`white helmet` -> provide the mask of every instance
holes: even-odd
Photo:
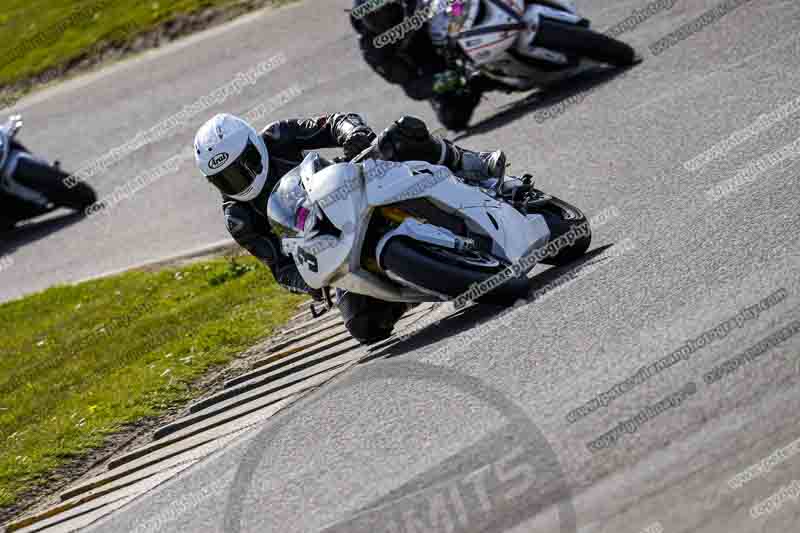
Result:
[[[196,164],[206,177],[213,184],[225,195],[239,201],[251,201],[260,194],[266,182],[269,168],[269,154],[265,143],[256,130],[243,120],[230,114],[217,114],[200,128],[196,134],[194,143]]]

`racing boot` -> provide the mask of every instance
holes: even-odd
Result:
[[[305,293],[311,296],[315,302],[322,302],[324,299],[322,290],[309,287],[302,277],[294,262],[278,267],[272,272],[275,278],[277,283],[287,290],[294,293],[301,294]]]
[[[417,160],[445,166],[462,178],[474,185],[489,179],[500,181],[505,175],[506,157],[502,149],[491,152],[474,152],[460,147],[449,141],[432,135],[423,121],[413,116],[403,116],[380,134],[376,144],[382,158],[391,161],[404,161]]]
[[[523,195],[531,189],[531,177],[527,176],[523,179],[513,176],[505,176],[506,157],[502,150],[491,152],[464,152],[461,165],[464,170],[456,173],[469,184],[486,189],[494,190],[497,197],[504,199],[513,203],[522,198]]]
[[[449,145],[454,149],[461,151],[459,164],[456,173],[462,178],[472,184],[478,184],[490,180],[500,180],[505,176],[506,160],[506,155],[502,150],[498,150],[491,152],[474,152],[459,148],[454,145]]]

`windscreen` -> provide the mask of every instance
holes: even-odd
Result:
[[[296,168],[284,176],[276,186],[269,198],[267,213],[270,224],[274,232],[281,237],[299,237],[302,233],[302,226],[298,221],[298,214],[302,214],[310,205],[307,193],[303,186],[300,176],[300,169]]]

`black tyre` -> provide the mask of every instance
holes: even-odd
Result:
[[[441,124],[446,128],[453,131],[460,131],[466,129],[475,109],[479,103],[481,98],[480,94],[473,92],[468,92],[461,94],[452,94],[438,95],[431,100],[431,104]]]
[[[51,209],[24,200],[16,196],[0,191],[0,232],[5,231],[12,230],[18,222],[36,217],[48,213]]]
[[[585,229],[581,228],[581,233],[589,232],[585,235],[581,235],[570,245],[561,247],[555,255],[544,259],[540,262],[550,265],[559,266],[568,264],[585,254],[591,243],[591,230],[587,219],[580,209],[556,197],[535,190],[530,201],[526,208],[527,214],[539,214],[543,216],[551,232],[550,243],[561,236],[568,234],[571,230],[575,231],[583,225]]]
[[[389,338],[395,325],[409,307],[405,304],[380,301],[371,297],[346,291],[337,291],[337,306],[340,311],[345,326],[350,334],[362,344],[371,344]]]
[[[79,211],[83,211],[98,200],[95,192],[86,182],[79,182],[73,187],[68,187],[65,182],[69,175],[61,170],[42,162],[25,158],[21,158],[18,163],[14,178],[21,183],[42,193],[52,202],[58,206],[65,207]]]
[[[62,195],[59,195],[60,200],[56,202],[59,205],[82,212],[97,201],[97,196],[93,188],[84,182],[79,182]]]
[[[0,233],[12,231],[15,228],[17,221],[15,220],[0,216]]]
[[[638,63],[640,59],[635,50],[630,46],[609,36],[601,34],[587,28],[548,19],[542,19],[535,40],[536,45],[574,54],[600,62],[618,66],[630,66]]]
[[[384,250],[381,259],[382,266],[417,286],[454,298],[468,291],[473,284],[479,284],[508,268],[485,254],[475,254],[473,259],[467,258],[461,259],[456,254],[444,249],[426,246],[400,238],[396,238],[389,241]],[[529,285],[526,278],[511,278],[496,286],[482,301],[525,296]]]

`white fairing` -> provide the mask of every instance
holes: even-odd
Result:
[[[566,73],[554,73],[552,68],[542,70],[527,62],[524,58],[547,62],[566,71],[573,68],[567,56],[561,52],[532,45],[541,17],[546,17],[573,24],[581,20],[573,0],[548,0],[548,6],[522,0],[432,0],[436,12],[429,29],[433,43],[444,43],[447,36],[455,39],[474,67],[493,78],[520,89],[526,89],[547,83]],[[528,26],[524,29],[508,28],[521,22]]]
[[[28,202],[45,207],[50,204],[50,200],[44,195],[36,190],[21,184],[13,178],[20,159],[28,159],[46,164],[47,162],[27,152],[20,150],[11,150],[11,141],[22,127],[23,123],[20,115],[13,115],[4,124],[0,125],[0,190],[6,193],[20,198]]]
[[[11,141],[15,136],[17,132],[21,129],[23,124],[21,115],[12,115],[0,127],[0,172],[8,162]]]
[[[338,239],[327,235],[314,235],[306,231],[304,238],[283,240],[285,252],[292,254],[304,279],[311,287],[318,288],[332,284],[332,281],[347,274],[351,254],[357,237],[354,230],[360,226],[366,229],[366,220],[359,224],[359,218],[368,216],[369,212],[367,208],[363,186],[363,179],[358,166],[346,164],[334,165],[314,173],[314,162],[319,156],[312,152],[305,159],[299,168],[291,172],[299,172],[310,200],[323,210],[334,226],[342,232]],[[308,256],[313,256],[316,261],[315,265]]]
[[[431,301],[431,294],[410,286],[400,288],[386,277],[364,270],[361,265],[362,254],[376,258],[376,250],[362,250],[364,235],[375,209],[414,198],[424,198],[447,212],[460,214],[472,231],[490,237],[494,243],[492,253],[503,262],[509,263],[519,259],[533,248],[545,244],[550,236],[549,228],[541,215],[523,215],[511,206],[495,199],[479,188],[466,185],[445,167],[419,162],[395,164],[378,174],[375,170],[375,162],[370,160],[362,164],[341,163],[330,165],[314,173],[319,156],[311,153],[294,172],[299,172],[309,198],[341,233],[338,237],[318,234],[315,224],[307,223],[302,237],[282,239],[284,251],[293,257],[304,280],[313,288],[328,286],[340,288],[388,301]],[[415,224],[415,231],[403,233],[419,238],[428,243],[447,246],[460,239],[447,230],[425,223]],[[384,238],[379,249],[387,242]],[[368,179],[364,176],[379,176]]]
[[[533,243],[543,237],[545,241],[550,235],[543,217],[536,215],[525,217],[510,205],[504,202],[496,200],[477,187],[466,185],[445,167],[412,161],[397,166],[382,179],[370,181],[367,185],[367,202],[373,207],[392,204],[402,200],[414,198],[426,198],[444,210],[453,213],[457,212],[467,216],[474,229],[480,228],[481,232],[491,237],[498,247],[492,251],[502,258],[512,262],[522,257]],[[499,227],[495,227],[489,215],[495,219]],[[369,161],[365,166],[365,172],[369,170]],[[424,170],[431,173],[418,173]]]
[[[520,34],[518,30],[501,30],[478,35],[465,37],[458,41],[464,51],[474,64],[478,66],[492,63],[504,56],[509,48],[513,47]],[[482,0],[473,0],[469,6],[471,23],[464,26],[463,30],[470,29],[474,30],[486,28],[499,27],[517,22],[516,18],[510,13],[493,3]],[[519,17],[524,15],[524,3],[520,0],[516,0],[507,4]],[[481,2],[483,2],[484,15],[478,26],[474,25],[475,16],[472,14],[473,10],[476,15]]]

